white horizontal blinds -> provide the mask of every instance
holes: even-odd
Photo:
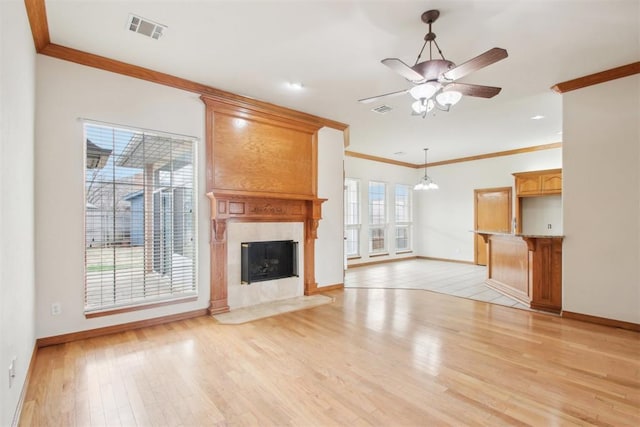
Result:
[[[359,255],[360,212],[359,193],[359,181],[347,178],[345,181],[344,209],[345,229],[345,247],[346,255],[352,257]]]
[[[195,141],[186,137],[155,134],[150,132],[85,123],[86,162],[85,167],[85,312],[94,311],[192,295],[196,293],[195,268],[195,214],[194,175]]]
[[[395,188],[395,210],[396,232],[396,238],[395,242],[397,251],[405,251],[411,249],[410,230],[412,220],[411,213],[411,200],[412,192],[410,186],[406,185],[397,184]]]
[[[373,254],[385,252],[386,250],[386,183],[370,181],[369,186],[369,252]]]

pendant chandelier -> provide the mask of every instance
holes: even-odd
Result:
[[[414,190],[434,190],[440,188],[427,174],[427,154],[428,148],[424,148],[425,156],[425,166],[424,175],[419,182],[414,186]]]

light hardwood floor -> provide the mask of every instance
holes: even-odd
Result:
[[[347,289],[327,293],[337,299],[334,303],[240,325],[219,325],[213,318],[205,317],[39,349],[20,422],[22,426],[81,426],[320,425],[432,426],[437,425],[571,425],[640,426],[640,333],[419,290]]]

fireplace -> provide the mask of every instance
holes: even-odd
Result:
[[[298,243],[291,240],[283,240],[279,241],[242,242],[241,246],[241,282],[248,284],[258,282],[290,277],[298,277]]]
[[[315,242],[321,214],[321,205],[326,199],[318,198],[318,132],[322,127],[339,125],[341,130],[346,130],[346,125],[285,108],[217,91],[201,97],[206,105],[206,148],[207,154],[206,187],[211,206],[210,251],[211,269],[209,314],[227,312],[236,300],[238,308],[267,300],[282,299],[292,294],[309,295],[319,292],[315,276]],[[252,286],[241,286],[238,248],[243,241],[291,240],[299,242],[299,276],[259,282]],[[238,240],[227,246],[227,239],[235,240],[239,234],[227,233],[227,226],[233,227],[234,223],[242,223],[244,228],[253,228],[250,224],[283,223],[299,229],[300,234],[281,236],[244,235]]]

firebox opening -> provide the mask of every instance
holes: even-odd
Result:
[[[241,282],[248,284],[255,282],[271,280],[290,277],[298,277],[298,243],[291,240],[281,241],[245,242],[241,243]]]

